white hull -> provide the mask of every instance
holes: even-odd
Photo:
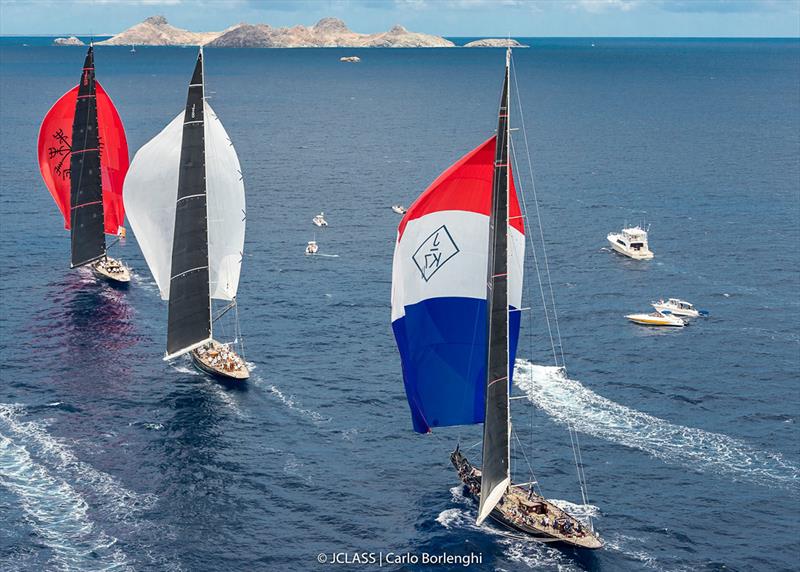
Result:
[[[607,238],[609,243],[614,251],[625,256],[638,260],[648,260],[653,258],[654,256],[653,252],[648,249],[643,249],[635,250],[618,243],[617,239],[620,235],[611,234]]]
[[[679,308],[666,304],[657,304],[652,304],[653,308],[659,312],[668,311],[677,316],[691,317],[692,318],[699,317],[700,314],[698,310],[683,309]]]
[[[624,317],[637,324],[649,326],[676,327],[682,327],[686,325],[682,319],[675,316],[660,314],[662,315],[646,314],[631,314]]]

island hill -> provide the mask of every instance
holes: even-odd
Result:
[[[162,16],[153,16],[107,40],[97,43],[103,45],[179,46],[200,45],[212,47],[241,48],[359,47],[412,48],[437,47],[455,47],[454,43],[440,36],[411,32],[399,25],[386,32],[371,34],[361,34],[349,30],[343,21],[335,18],[324,18],[311,27],[299,25],[291,27],[277,28],[264,24],[253,25],[244,23],[233,26],[220,32],[194,32],[174,27]],[[471,41],[468,47],[503,47],[509,44],[509,40],[492,40]],[[511,47],[525,47],[515,41],[510,39]]]

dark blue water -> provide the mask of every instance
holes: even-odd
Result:
[[[800,502],[800,375],[800,224],[800,44],[795,41],[645,41],[533,40],[535,48],[514,53],[568,372],[566,379],[553,369],[533,261],[529,259],[526,296],[533,309],[519,353],[538,365],[520,365],[514,422],[545,495],[567,501],[580,501],[566,423],[578,429],[591,499],[606,548],[588,557],[474,527],[475,504],[464,498],[446,456],[459,437],[466,447],[480,439],[480,427],[444,429],[426,437],[412,433],[389,318],[391,261],[398,218],[388,206],[412,201],[441,170],[493,132],[502,69],[502,50],[207,50],[207,90],[239,153],[248,190],[247,240],[239,300],[252,377],[244,390],[229,389],[194,372],[185,359],[164,363],[166,310],[131,232],[117,253],[136,270],[131,289],[120,292],[68,267],[69,238],[38,173],[34,152],[39,122],[53,101],[77,81],[82,49],[3,46],[0,53],[0,569],[273,570],[377,569],[377,565],[319,565],[318,553],[479,554],[486,570],[787,570],[797,567]],[[97,48],[97,73],[125,120],[131,152],[157,133],[183,107],[195,49]],[[712,314],[679,331],[651,331],[627,323],[623,316],[660,296],[684,297]],[[626,260],[604,249],[607,232],[644,219],[651,224],[652,262]],[[313,233],[310,217],[324,209],[331,226],[316,234],[323,251],[340,257],[308,259],[301,252]],[[463,569],[457,565],[435,567],[389,564],[386,570]],[[339,64],[343,54],[362,56],[361,65]],[[520,180],[533,206],[531,188],[521,169]]]

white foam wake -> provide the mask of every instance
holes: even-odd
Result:
[[[330,417],[325,416],[318,412],[310,409],[304,408],[298,403],[293,395],[285,395],[279,388],[274,385],[269,385],[267,388],[284,406],[302,416],[310,419],[316,423],[326,423],[331,421]],[[260,378],[256,377],[256,382],[262,382]]]
[[[566,377],[560,368],[536,365],[524,360],[517,360],[515,368],[515,384],[527,394],[530,400],[554,419],[565,424],[569,422],[580,432],[643,451],[656,458],[700,471],[726,475],[762,485],[796,489],[800,483],[800,469],[785,459],[781,454],[758,450],[741,441],[725,435],[673,424],[667,421],[614,402],[595,393],[577,381]]]
[[[18,498],[26,520],[36,534],[51,551],[50,564],[57,569],[104,570],[124,569],[128,567],[126,555],[115,545],[117,540],[96,527],[87,515],[88,507],[84,498],[69,484],[49,473],[47,469],[33,460],[25,446],[14,443],[11,439],[0,433],[0,485]]]
[[[26,412],[22,405],[0,404],[0,427],[7,431],[10,440],[16,443],[24,443],[42,461],[50,468],[57,472],[59,476],[66,478],[76,487],[89,489],[94,496],[103,499],[104,510],[118,520],[128,522],[134,513],[152,508],[157,499],[154,495],[136,493],[124,487],[112,476],[96,469],[91,465],[79,460],[67,446],[47,432],[45,424],[40,421],[26,421],[19,418]]]

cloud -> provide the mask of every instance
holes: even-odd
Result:
[[[573,8],[581,9],[588,12],[597,13],[615,10],[626,12],[630,11],[637,7],[641,2],[638,0],[580,0],[573,4]]]
[[[694,13],[743,13],[789,11],[800,12],[800,3],[793,0],[662,0],[657,3],[661,10],[671,12]]]

